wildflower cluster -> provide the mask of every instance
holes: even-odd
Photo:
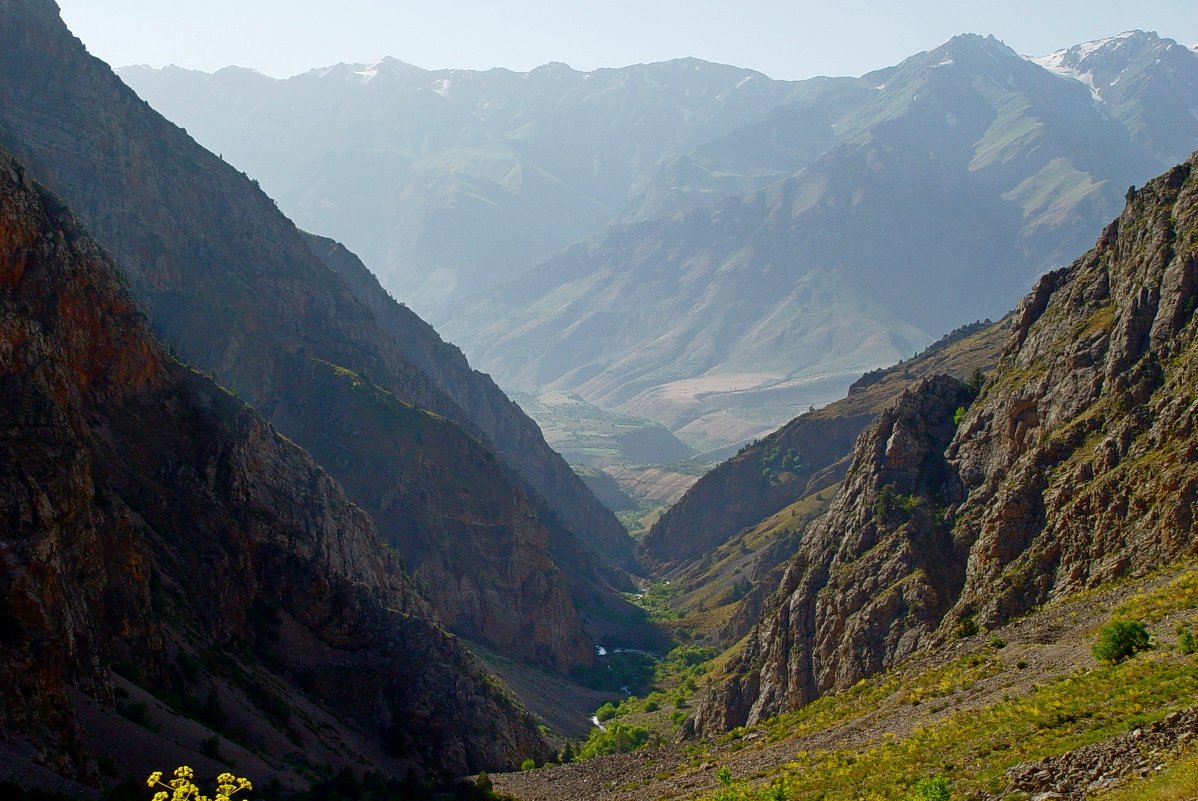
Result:
[[[199,788],[194,782],[194,772],[189,766],[179,766],[174,772],[174,778],[163,783],[163,772],[154,771],[147,779],[147,786],[163,788],[154,794],[153,801],[230,801],[235,794],[242,791],[252,791],[252,784],[248,779],[236,777],[229,773],[221,773],[216,780],[217,784],[214,796],[208,796],[200,793]],[[249,801],[244,797],[237,801]]]

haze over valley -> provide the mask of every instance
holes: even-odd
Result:
[[[1191,19],[1161,0],[1132,9],[1050,7],[959,8],[924,0],[908,8],[758,7],[579,5],[574,16],[532,0],[472,12],[452,0],[436,8],[212,3],[211,7],[0,0],[0,798],[17,800],[276,801],[879,801],[1178,801],[1198,797],[1198,66]],[[455,45],[467,67],[425,69],[392,56],[266,73],[385,37],[440,62]],[[975,25],[993,21],[1023,44],[1078,31],[1067,46],[1025,53]],[[573,52],[586,63],[503,66],[514,46],[524,57]],[[664,54],[619,67],[586,62],[607,39],[610,53]],[[815,56],[859,67],[853,75],[808,77]],[[203,67],[121,66],[162,51]],[[719,64],[718,53],[745,54],[747,66]]]

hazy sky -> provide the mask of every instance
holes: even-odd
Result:
[[[116,67],[140,62],[160,66],[170,63],[210,71],[233,63],[279,77],[342,61],[361,62],[389,55],[423,67],[488,68],[496,65],[523,70],[551,61],[563,61],[580,70],[691,56],[757,69],[777,78],[803,78],[818,74],[860,74],[935,46],[959,32],[992,33],[1023,54],[1043,54],[1065,46],[1135,28],[1156,31],[1190,46],[1198,42],[1198,15],[1194,0],[955,0],[617,0],[390,0],[58,0],[65,20],[93,53]]]

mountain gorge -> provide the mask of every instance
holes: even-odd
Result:
[[[93,235],[126,270],[135,296],[146,306],[156,333],[198,367],[210,371],[317,458],[376,521],[385,540],[402,549],[415,575],[429,587],[433,606],[457,632],[516,655],[538,654],[545,666],[564,671],[594,660],[580,608],[594,611],[596,620],[637,613],[608,587],[621,579],[610,564],[629,566],[631,545],[618,523],[542,439],[534,424],[433,332],[359,276],[347,280],[324,264],[269,198],[247,179],[153,112],[69,34],[49,1],[9,0],[1,4],[5,66],[0,81],[0,140],[83,216]],[[466,553],[489,555],[446,581],[448,565],[461,565]],[[460,459],[473,466],[471,487],[462,487]],[[442,363],[435,373],[422,372],[417,361]],[[522,616],[511,615],[511,597]],[[536,634],[531,652],[526,636]]]
[[[23,801],[148,798],[145,773],[186,763],[203,779],[234,769],[273,801],[578,801],[1030,801],[1180,801],[1149,790],[1173,782],[1198,795],[1198,401],[1198,53],[1140,30],[1029,58],[991,37],[967,34],[868,75],[789,81],[694,59],[579,72],[557,62],[528,72],[421,69],[394,59],[332,66],[278,81],[248,70],[110,69],[67,30],[54,0],[0,0],[0,796]]]

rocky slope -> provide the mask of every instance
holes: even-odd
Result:
[[[947,377],[926,379],[860,435],[844,488],[806,538],[722,685],[710,694],[696,715],[696,729],[709,732],[792,709],[960,633],[1003,623],[1039,604],[1119,576],[1140,573],[1194,551],[1193,516],[1198,506],[1193,391],[1198,376],[1198,332],[1193,323],[1198,237],[1198,160],[1198,155],[1128,195],[1124,213],[1105,230],[1095,248],[1065,269],[1046,275],[1019,307],[1004,357],[954,431],[952,409],[965,404],[961,385]]]
[[[1009,318],[997,323],[981,322],[965,326],[939,340],[917,356],[888,369],[872,371],[854,383],[846,397],[823,408],[805,413],[704,475],[653,526],[638,547],[638,555],[655,575],[670,580],[679,590],[672,605],[721,645],[738,642],[760,618],[763,604],[781,580],[781,567],[792,557],[811,523],[824,512],[845,479],[856,437],[907,389],[922,378],[943,373],[973,383],[978,371],[988,371],[998,362],[1011,326]]]
[[[297,747],[314,759],[345,767],[363,760],[396,777],[414,770],[446,775],[516,764],[524,755],[546,753],[532,719],[495,691],[478,664],[442,631],[368,518],[314,461],[226,391],[166,355],[120,281],[117,269],[55,196],[39,186],[6,154],[0,153],[0,518],[0,682],[3,777],[52,774],[94,784],[98,754],[141,774],[182,756],[209,763],[197,753],[213,729],[238,741],[237,749],[265,781],[273,774],[293,784],[304,765],[282,760]],[[131,693],[156,695],[176,710],[169,727],[149,723],[146,704],[125,702]]]
[[[1187,81],[1198,80],[1198,56],[1177,46],[1170,70],[1153,69],[1154,49],[1144,47],[1119,73],[1140,86],[1137,103],[1180,92],[1163,119],[1138,113],[1130,106],[1097,104],[1090,87],[1029,62],[994,38],[966,35],[853,83],[827,85],[782,110],[733,132],[694,157],[705,165],[699,176],[752,173],[731,154],[761,153],[760,171],[776,178],[767,186],[671,214],[612,227],[601,236],[572,247],[519,278],[466,304],[442,329],[502,385],[518,391],[571,391],[604,408],[660,421],[682,438],[731,434],[723,420],[835,400],[862,370],[897,361],[963,320],[999,316],[1016,303],[1042,272],[1062,266],[1086,248],[1119,208],[1123,190],[1186,157],[1198,142],[1198,121],[1185,119]],[[761,142],[811,142],[791,154]]]
[[[382,535],[395,545],[411,537],[404,527],[426,523],[425,542],[438,542],[438,558],[449,565],[455,552],[487,553],[497,529],[526,543],[511,555],[539,549],[553,526],[565,544],[558,552],[599,553],[601,543],[618,543],[619,525],[546,447],[528,420],[488,407],[477,417],[495,416],[520,433],[510,437],[537,451],[524,461],[550,467],[522,476],[534,498],[511,500],[524,492],[499,460],[477,459],[486,480],[479,486],[499,512],[497,518],[465,514],[454,521],[455,541],[437,520],[460,499],[440,493],[459,469],[450,458],[403,436],[404,426],[386,397],[428,408],[465,426],[486,441],[482,426],[408,356],[408,340],[398,341],[340,277],[316,258],[296,229],[252,183],[151,110],[67,32],[50,0],[4,0],[0,5],[3,68],[0,72],[0,139],[83,216],[94,236],[127,269],[134,295],[145,304],[156,333],[198,367],[210,371],[294,439],[320,456],[357,502],[378,518]],[[521,564],[488,558],[451,583],[429,581],[433,600],[464,635],[491,639],[496,621],[511,621],[507,635],[491,643],[515,655],[527,655],[518,632],[547,623],[558,627],[545,642],[558,643],[548,664],[565,669],[592,660],[575,607],[560,608],[561,588],[583,582],[571,564],[546,563],[543,558]],[[530,619],[515,622],[508,604],[494,605],[488,586],[507,587],[532,570],[546,571],[547,590],[529,587]],[[323,394],[344,388],[328,379],[328,364],[348,371],[382,391],[363,394],[347,418]],[[368,470],[382,451],[405,460],[376,475]],[[408,469],[412,475],[439,476],[437,482],[396,481]],[[436,344],[417,340],[413,352],[426,352]],[[409,553],[417,572],[427,560]],[[558,525],[546,506],[574,527]],[[427,426],[451,426],[447,419],[429,420]],[[458,377],[468,384],[478,377],[462,371]]]

